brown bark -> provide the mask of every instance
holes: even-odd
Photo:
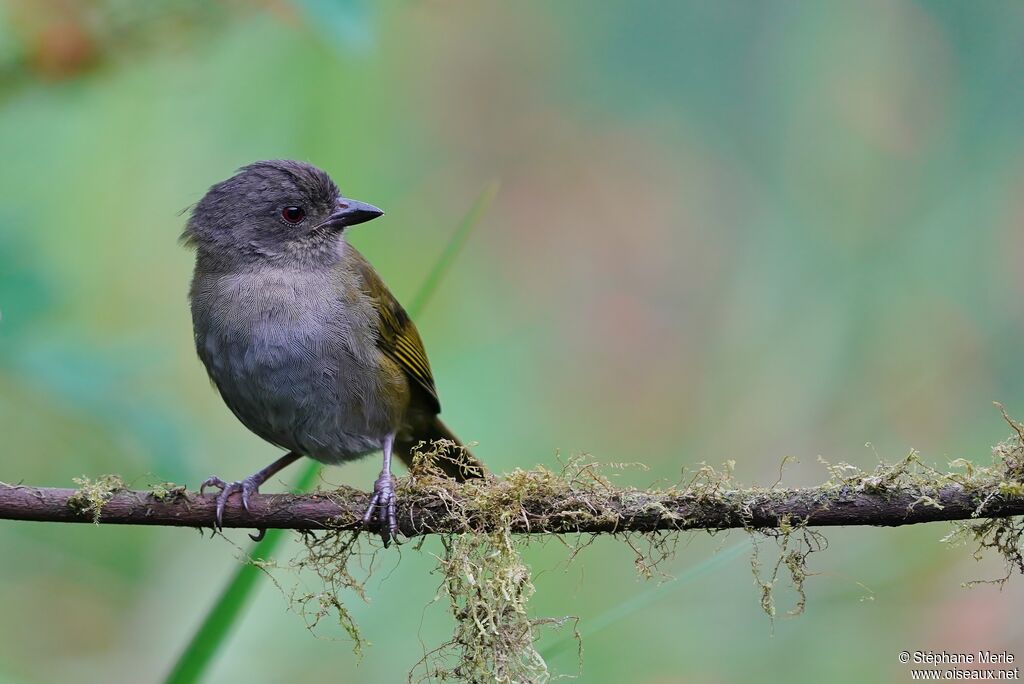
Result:
[[[969,490],[955,483],[935,489],[909,487],[878,492],[859,491],[851,487],[722,491],[713,496],[674,492],[665,493],[610,489],[595,498],[592,491],[567,491],[554,495],[525,497],[515,503],[521,510],[513,517],[512,531],[523,533],[601,533],[689,529],[764,528],[805,521],[810,526],[868,525],[893,526],[984,517],[1006,517],[1024,514],[1024,496],[1004,496],[994,487]],[[355,529],[370,499],[366,493],[348,491],[302,495],[280,494],[255,495],[247,512],[234,497],[225,512],[224,528]],[[157,499],[150,491],[125,491],[115,492],[100,509],[100,523],[197,527],[211,527],[214,514],[213,494],[179,493]],[[402,534],[409,536],[441,532],[484,531],[493,526],[485,516],[464,513],[473,510],[472,501],[454,484],[444,497],[423,493],[400,499],[398,516]],[[85,510],[77,490],[0,484],[0,519],[54,522],[94,522],[94,511]]]

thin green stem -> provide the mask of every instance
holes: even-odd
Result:
[[[593,619],[587,620],[585,627],[579,630],[572,636],[563,636],[540,651],[542,657],[547,659],[575,643],[577,638],[581,639],[601,631],[663,599],[665,594],[678,588],[684,583],[697,578],[741,555],[751,547],[750,540],[745,540],[704,560],[670,580],[654,585],[645,591],[613,606]]]
[[[237,569],[222,593],[206,615],[202,623],[191,639],[166,680],[166,684],[184,684],[198,681],[221,646],[249,600],[263,572],[253,564],[243,563]],[[285,529],[268,529],[263,539],[253,545],[248,556],[254,559],[270,558],[284,539]],[[318,479],[321,465],[311,459],[305,466],[293,490],[296,494],[308,491]]]
[[[492,181],[478,197],[474,204],[465,216],[426,278],[408,309],[408,313],[414,319],[420,315],[446,275],[474,229],[496,196],[500,184],[496,181]]]

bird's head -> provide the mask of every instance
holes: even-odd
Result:
[[[342,233],[346,228],[381,216],[383,211],[371,205],[343,197],[335,184],[324,171],[303,162],[283,160],[255,162],[240,169],[234,176],[214,185],[194,207],[182,237],[185,243],[196,247],[202,256],[223,263],[270,261],[294,261],[299,263],[336,258]]]

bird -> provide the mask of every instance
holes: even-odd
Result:
[[[361,526],[377,527],[385,547],[398,536],[396,486],[391,467],[393,454],[409,465],[415,448],[422,443],[448,439],[457,445],[437,462],[446,475],[460,481],[483,476],[484,467],[441,421],[437,389],[421,337],[412,320],[365,257],[346,240],[349,228],[383,216],[381,208],[343,196],[329,174],[310,164],[289,159],[253,162],[212,187],[193,207],[181,239],[196,255],[189,296],[196,352],[228,408],[248,430],[288,453],[246,478],[230,482],[213,475],[199,489],[217,488],[214,527],[222,529],[224,511],[230,497],[237,492],[246,511],[251,497],[273,475],[304,456],[326,464],[341,464],[380,450],[383,464]]]

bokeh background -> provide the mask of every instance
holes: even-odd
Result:
[[[734,459],[742,482],[771,484],[789,455],[784,483],[809,486],[827,477],[817,455],[867,466],[918,449],[939,468],[955,457],[988,463],[990,447],[1008,433],[991,400],[1024,416],[1024,198],[1024,6],[1014,2],[413,2],[310,1],[220,2],[0,2],[0,481],[70,487],[72,477],[114,472],[137,484],[164,479],[196,486],[207,475],[244,476],[277,453],[240,426],[215,394],[194,354],[186,298],[192,255],[176,242],[187,208],[212,184],[253,159],[305,159],[330,171],[348,195],[385,207],[387,217],[350,233],[401,299],[409,301],[462,216],[492,179],[502,191],[418,323],[431,356],[447,420],[496,471],[557,462],[556,455],[586,451],[603,461],[643,461],[651,470],[622,472],[620,482],[640,486],[679,478],[683,467]],[[1023,582],[964,590],[963,580],[1002,575],[1002,564],[939,543],[947,525],[831,531],[829,550],[812,557],[806,614],[771,622],[761,611],[744,535],[691,536],[662,570],[677,579],[661,585],[637,579],[629,549],[602,538],[567,566],[559,543],[536,544],[525,553],[537,577],[535,615],[579,615],[584,636],[583,682],[908,681],[897,651],[1007,649],[1024,658]],[[158,681],[165,673],[238,562],[234,546],[188,530],[113,528],[0,522],[0,682]],[[331,630],[312,638],[279,591],[266,583],[215,665],[208,681],[402,681],[421,653],[451,631],[443,603],[424,609],[437,592],[432,542],[379,557],[366,604],[351,596],[350,606],[371,645],[359,659]],[[553,672],[576,673],[576,652],[555,634],[540,641]],[[375,459],[326,473],[328,480],[369,487],[380,466]],[[780,586],[780,612],[796,598]],[[284,488],[296,468],[266,490]]]

